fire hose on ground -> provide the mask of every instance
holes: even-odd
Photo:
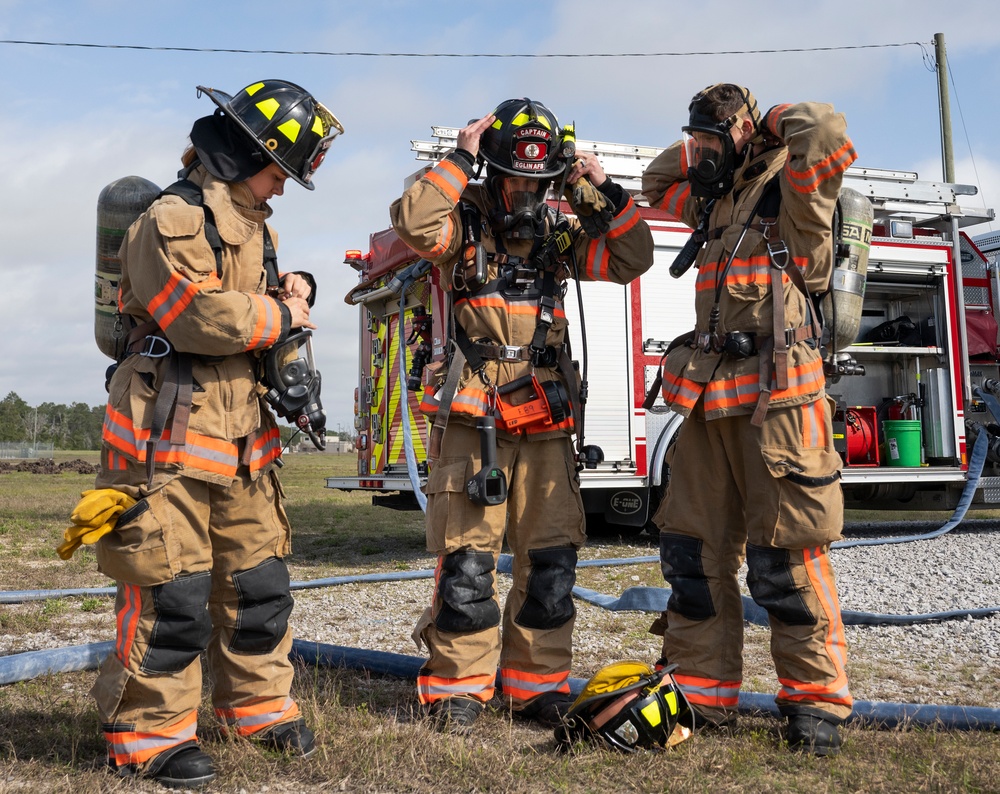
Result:
[[[849,720],[888,728],[905,725],[963,730],[1000,730],[1000,708],[913,704],[856,700]],[[290,657],[320,667],[338,667],[415,680],[424,659],[400,654],[295,640]],[[114,647],[113,641],[0,656],[0,685],[33,679],[44,675],[96,669]],[[939,537],[960,524],[971,504],[987,454],[987,433],[980,433],[974,445],[966,486],[952,519],[932,533],[895,538],[871,539],[833,543],[833,548],[919,541]],[[669,588],[641,586],[628,588],[617,598],[576,586],[572,593],[582,600],[610,611],[664,611],[670,594]],[[1000,613],[1000,605],[980,608],[913,615],[896,615],[847,611],[841,613],[846,625],[905,625],[956,618],[983,617]],[[291,583],[292,591],[362,582],[387,582],[432,578],[433,570],[351,575]],[[0,605],[73,596],[115,595],[116,588],[82,588],[62,590],[0,592]],[[744,692],[739,695],[739,712],[778,715],[772,695]],[[658,556],[579,561],[578,568],[658,562]],[[744,596],[744,618],[749,622],[767,626],[767,612]],[[511,555],[501,555],[496,569],[501,573],[512,572]],[[586,683],[583,679],[570,678],[571,693],[577,694]]]

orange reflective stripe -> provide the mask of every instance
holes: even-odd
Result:
[[[495,675],[482,675],[459,678],[446,678],[423,673],[417,676],[418,701],[423,704],[427,704],[454,696],[466,696],[475,698],[485,703],[493,698],[495,691]]]
[[[844,171],[858,158],[852,142],[848,139],[836,152],[805,171],[796,171],[791,168],[790,161],[785,167],[785,172],[791,185],[797,192],[804,193],[814,192],[822,182],[840,174]]]
[[[615,239],[625,234],[636,226],[640,220],[640,214],[631,197],[629,197],[625,207],[618,215],[614,217],[605,236],[609,239]]]
[[[155,462],[166,464],[175,463],[226,476],[235,476],[238,460],[238,449],[235,444],[226,440],[205,436],[188,431],[184,445],[171,445],[169,428],[157,444],[154,455]],[[145,445],[150,436],[150,429],[135,428],[125,416],[108,405],[106,412],[102,439],[110,446],[140,462],[145,462],[147,456]]]
[[[593,280],[600,281],[604,281],[608,280],[608,269],[610,262],[610,253],[607,249],[606,242],[606,235],[594,240],[588,242],[585,270]]]
[[[197,711],[193,711],[169,728],[157,733],[150,733],[131,731],[105,730],[104,735],[110,746],[109,752],[118,767],[130,764],[140,764],[168,749],[182,743],[196,738],[197,724]]]
[[[260,470],[280,456],[282,445],[278,428],[274,427],[260,437],[254,442],[249,463],[250,472],[254,473]]]
[[[682,377],[678,377],[665,370],[663,377],[662,393],[667,404],[674,403],[692,410],[704,389],[704,385]]]
[[[166,330],[172,323],[187,307],[198,292],[207,289],[221,287],[221,281],[217,276],[213,275],[200,282],[194,283],[179,272],[175,271],[171,275],[162,289],[150,302],[147,306],[147,310],[162,330]]]
[[[527,701],[541,694],[553,692],[569,693],[570,689],[568,681],[569,670],[546,674],[534,674],[510,668],[501,668],[502,691],[516,700]]]
[[[468,178],[462,169],[454,163],[448,160],[441,160],[435,166],[422,177],[424,179],[438,187],[453,204],[458,204],[461,195],[468,183]]]
[[[759,393],[759,378],[756,372],[735,378],[714,381],[708,384],[705,389],[705,412],[755,404]]]
[[[128,660],[134,640],[141,613],[141,590],[138,585],[123,583],[120,584],[123,600],[123,605],[116,615],[116,644],[115,649],[116,655],[124,667],[128,667]]]
[[[277,341],[281,334],[281,313],[277,301],[269,297],[262,295],[253,294],[249,296],[257,314],[257,320],[250,340],[244,351],[270,347]]]
[[[835,679],[830,684],[820,685],[782,680],[782,696],[791,699],[816,700],[850,706],[854,701],[849,691],[846,673],[846,637],[832,567],[825,547],[818,546],[802,550],[805,567],[814,591],[827,618],[827,633],[824,639],[824,648],[837,673]]]
[[[687,200],[690,198],[690,184],[685,181],[676,183],[667,190],[658,208],[665,211],[676,220],[681,220]]]
[[[250,736],[277,723],[289,721],[299,716],[300,712],[296,703],[289,697],[264,700],[250,705],[227,708],[216,708],[215,713],[222,723],[224,732],[227,728],[235,728],[238,735],[243,736]]]
[[[717,411],[734,407],[755,405],[759,395],[759,375],[753,373],[730,379],[713,381],[705,387],[705,412]],[[818,392],[826,382],[821,359],[815,359],[788,369],[788,388],[780,390],[772,389],[771,401],[781,398],[804,396]]]
[[[738,698],[742,680],[726,681],[674,673],[673,677],[689,702],[695,705],[717,708],[736,708],[738,704]]]
[[[456,309],[464,304],[475,309],[500,309],[509,314],[537,314],[537,299],[522,302],[508,301],[498,296],[485,296],[481,297],[460,299],[455,301]],[[557,305],[553,311],[554,316],[562,318],[566,317],[564,308]]]
[[[812,403],[808,403],[801,406],[802,431],[802,443],[805,448],[827,447],[829,443],[825,418],[825,409],[823,401],[817,401]]]
[[[791,107],[790,103],[775,105],[766,115],[765,119],[765,123],[768,129],[774,130],[774,125],[786,110]]]

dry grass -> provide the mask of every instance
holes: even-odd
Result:
[[[217,759],[221,773],[211,791],[240,792],[400,791],[537,792],[988,792],[1000,790],[1000,734],[933,730],[875,730],[852,726],[844,729],[845,749],[840,758],[825,760],[790,753],[782,748],[774,719],[743,717],[735,736],[703,735],[669,752],[626,756],[585,748],[570,756],[556,753],[550,733],[513,722],[503,709],[486,713],[469,739],[438,735],[413,716],[413,682],[341,670],[300,667],[294,693],[320,740],[316,758],[300,762],[261,752],[246,741],[228,741],[210,728],[202,731],[206,749]],[[95,672],[57,674],[0,688],[0,792],[28,791],[73,793],[162,790],[150,784],[119,783],[102,769],[104,747],[89,691]],[[351,459],[302,454],[289,459],[283,476],[297,538],[292,577],[302,579],[350,573],[427,567],[419,514],[372,509],[366,497],[323,489],[323,476],[351,471]],[[0,475],[0,578],[6,590],[107,586],[86,549],[67,564],[53,552],[79,491],[92,486],[90,475]],[[112,619],[107,599],[65,599],[13,608],[0,605],[0,637]],[[574,675],[584,677],[607,659],[650,655],[649,616],[580,608],[589,622],[607,635],[605,647],[578,654]],[[634,584],[662,585],[655,564],[611,569],[580,569],[579,584],[603,592],[618,592]],[[903,687],[941,674],[935,670],[905,670],[871,654],[852,658],[850,674],[860,690],[878,678],[897,677]],[[747,688],[756,691],[773,689],[765,629],[747,629]],[[954,666],[949,674],[968,687],[970,702],[996,704],[995,675],[985,678],[972,658],[967,668]],[[611,556],[653,555],[655,546],[632,540]],[[203,726],[214,724],[206,700]]]

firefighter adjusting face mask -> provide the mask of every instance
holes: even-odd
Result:
[[[735,170],[743,162],[743,152],[737,153],[730,125],[725,122],[702,126],[689,125],[682,128],[685,153],[689,165],[687,174],[693,196],[708,198],[720,198],[732,190]]]
[[[548,180],[541,180],[525,177],[499,176],[494,178],[494,200],[497,205],[490,214],[493,229],[504,232],[505,236],[517,239],[529,239],[534,236],[538,219],[539,209],[543,203]]]

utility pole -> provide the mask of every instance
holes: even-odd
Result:
[[[944,181],[948,183],[955,183],[954,160],[952,142],[946,49],[943,33],[936,33],[934,37],[936,70],[938,79],[939,113],[941,128],[941,137],[943,172]]]

